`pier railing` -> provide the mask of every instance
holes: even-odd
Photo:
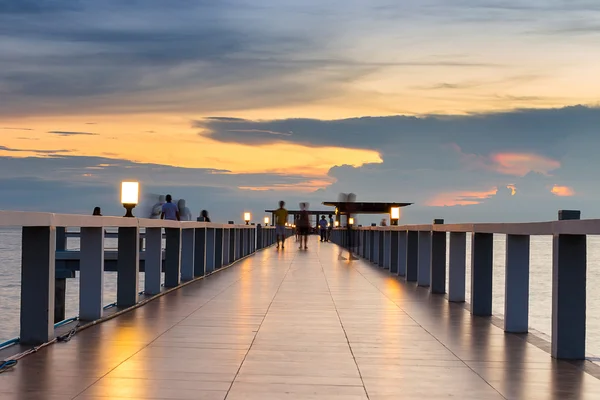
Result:
[[[118,243],[116,252],[111,253],[117,274],[117,307],[124,308],[136,306],[140,299],[140,294],[155,296],[168,289],[208,275],[275,242],[274,228],[249,225],[225,224],[114,217],[50,214],[46,213],[0,211],[0,227],[22,227],[20,327],[19,343],[35,345],[50,342],[55,336],[56,261],[74,260],[80,272],[79,308],[79,321],[96,321],[103,318],[104,310],[103,298],[104,276],[106,265],[105,236],[115,237]],[[65,251],[65,228],[79,228],[80,251]],[[139,289],[140,259],[145,270],[145,280],[143,293]],[[105,228],[118,228],[116,233],[106,233]],[[164,271],[164,285],[161,278]],[[59,245],[57,250],[57,230]],[[166,245],[163,250],[163,239]]]
[[[447,299],[451,302],[465,302],[466,258],[466,234],[471,233],[471,288],[469,300],[472,314],[478,316],[492,316],[493,234],[506,234],[504,331],[515,333],[528,333],[529,319],[530,235],[547,235],[553,237],[552,278],[552,318],[551,351],[553,357],[561,359],[585,359],[586,319],[586,270],[587,266],[586,245],[587,235],[600,235],[600,220],[579,220],[579,211],[560,211],[558,221],[531,223],[501,223],[445,224],[443,220],[434,220],[434,224],[379,227],[375,226],[350,229],[336,229],[332,236],[334,242],[349,248],[357,255],[374,263],[409,282],[428,288],[431,294],[446,295],[446,277],[448,272],[448,288]],[[450,262],[446,265],[448,250]]]

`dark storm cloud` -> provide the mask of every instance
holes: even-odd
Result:
[[[258,144],[284,142],[301,144],[309,146],[338,146],[379,150],[385,155],[392,156],[398,153],[398,149],[420,147],[424,150],[432,144],[459,144],[464,151],[476,153],[486,153],[494,151],[540,151],[544,154],[557,156],[562,153],[561,144],[568,138],[586,137],[595,134],[600,122],[600,108],[578,106],[559,109],[537,110],[522,110],[500,113],[459,116],[428,116],[418,117],[400,116],[355,118],[329,121],[310,119],[293,119],[266,121],[215,119],[195,121],[194,125],[214,139],[224,142]],[[286,135],[275,135],[271,132],[294,132]]]

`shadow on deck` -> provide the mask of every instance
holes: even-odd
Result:
[[[79,333],[69,343],[53,345],[21,360],[15,370],[0,374],[0,396],[3,400],[108,399],[333,399],[487,399],[600,399],[600,381],[572,363],[552,359],[548,353],[527,340],[527,335],[506,334],[487,318],[473,317],[463,306],[449,303],[441,296],[430,296],[426,290],[399,281],[384,271],[361,260],[347,261],[347,252],[340,258],[340,248],[333,244],[320,244],[311,238],[309,251],[298,251],[292,239],[285,250],[266,249],[230,268],[160,298],[136,310]]]

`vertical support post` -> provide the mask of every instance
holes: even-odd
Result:
[[[399,259],[399,232],[395,230],[390,232],[390,273],[398,275]]]
[[[492,310],[493,272],[493,234],[489,233],[473,233],[472,238],[472,243],[471,282],[471,296],[472,314],[479,316],[492,316]]]
[[[560,359],[585,359],[586,319],[586,276],[587,258],[586,235],[554,234],[553,240],[552,315],[552,326],[551,353],[553,357]],[[559,211],[559,220],[572,219],[579,219],[580,213],[576,211]]]
[[[398,273],[397,271],[398,276],[406,277],[407,263],[407,231],[398,231]]]
[[[214,270],[221,268],[223,265],[223,244],[224,228],[215,228],[215,263]]]
[[[55,264],[56,232],[55,227],[22,227],[22,260],[21,285],[20,340],[21,344],[34,345],[45,343],[54,337],[54,312],[55,290]]]
[[[436,231],[432,230],[431,235],[430,273],[430,278],[431,282],[430,289],[431,293],[436,294],[444,294],[446,291],[446,231]],[[434,226],[444,224],[444,219],[437,219],[433,221]]]
[[[418,286],[426,287],[430,286],[430,274],[431,252],[431,231],[418,231],[418,273],[417,278]]]
[[[391,246],[392,248],[391,240],[391,231],[383,231],[384,243],[384,250],[383,265],[384,269],[386,269],[391,270]]]
[[[170,288],[178,286],[180,284],[181,264],[181,228],[165,228],[166,245],[165,256],[165,287]]]
[[[194,259],[194,277],[200,277],[205,275],[206,255],[206,234],[207,228],[195,228]]]
[[[222,251],[223,257],[223,265],[228,265],[231,263],[230,258],[230,229],[228,228],[223,228],[223,247]]]
[[[189,281],[194,279],[194,262],[195,240],[195,231],[192,227],[187,229],[182,229],[181,272],[181,281]]]
[[[406,261],[406,281],[411,282],[416,282],[418,278],[419,244],[419,233],[416,231],[407,231]]]
[[[80,279],[79,302],[79,319],[86,321],[93,321],[101,318],[103,313],[104,260],[104,229],[101,227],[82,227],[80,235]]]
[[[256,244],[257,242],[256,248],[257,250],[260,249],[264,248],[263,239],[264,229],[263,229],[261,224],[258,224],[256,228]]]
[[[530,236],[526,235],[506,235],[505,276],[505,305],[504,330],[508,332],[519,333],[524,333],[528,331],[529,288],[529,282]]]
[[[55,289],[54,312],[54,322],[56,323],[62,321],[66,319],[66,290],[67,278],[55,278]]]
[[[145,286],[144,290],[146,294],[153,295],[160,293],[161,289],[162,268],[163,264],[162,237],[162,228],[145,228],[146,238],[145,263]]]
[[[229,257],[230,263],[236,261],[235,255],[236,241],[235,228],[230,228],[229,231],[229,247],[228,249],[229,253]]]
[[[56,250],[59,251],[63,251],[67,250],[67,243],[66,228],[64,227],[56,227]]]
[[[448,294],[450,302],[465,302],[466,276],[466,233],[462,232],[450,232],[450,239],[449,264],[449,292]]]
[[[377,245],[376,241],[376,237],[375,233],[377,233],[371,229],[369,231],[369,259],[370,262],[374,262],[376,254],[376,245]]]
[[[377,230],[378,242],[378,251],[377,264],[379,267],[383,267],[384,265],[385,243],[384,232],[383,230],[379,230],[378,232]]]
[[[205,253],[206,255],[206,259],[205,270],[206,274],[210,274],[214,271],[215,253],[215,228],[207,228],[206,233],[206,249]]]
[[[118,230],[118,249],[117,272],[117,306],[122,307],[129,307],[137,304],[139,297],[139,227],[120,227]]]

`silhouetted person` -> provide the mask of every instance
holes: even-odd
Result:
[[[93,211],[93,216],[102,216],[101,209],[100,207],[95,207]]]
[[[197,219],[198,222],[211,222],[210,218],[209,217],[207,210],[202,210],[199,217]]]
[[[161,219],[170,220],[174,220],[179,221],[180,219],[179,210],[177,206],[172,201],[172,197],[169,193],[166,197],[166,203],[163,204],[162,208]]]
[[[150,214],[150,219],[160,219],[162,214],[162,207],[165,203],[165,195],[159,195],[158,198],[158,202],[153,205]]]
[[[184,199],[180,199],[177,204],[178,210],[179,210],[180,218],[181,221],[191,221],[192,217],[190,210],[186,206],[186,202]]]
[[[329,242],[331,239],[331,234],[334,227],[334,221],[331,214],[329,214],[329,224],[327,232],[327,241]]]
[[[298,226],[300,238],[300,244],[299,249],[302,249],[302,244],[304,239],[304,249],[307,249],[307,244],[309,232],[311,228],[309,216],[307,208],[308,208],[308,203],[300,203],[301,212],[298,221]]]
[[[326,220],[324,215],[322,215],[320,220],[319,221],[320,242],[325,242],[327,239],[327,220]]]
[[[281,245],[282,249],[286,247],[284,245],[285,241],[286,229],[286,225],[288,217],[288,211],[284,207],[286,202],[283,201],[279,201],[279,208],[275,212],[275,220],[277,248],[279,248],[281,239]]]

